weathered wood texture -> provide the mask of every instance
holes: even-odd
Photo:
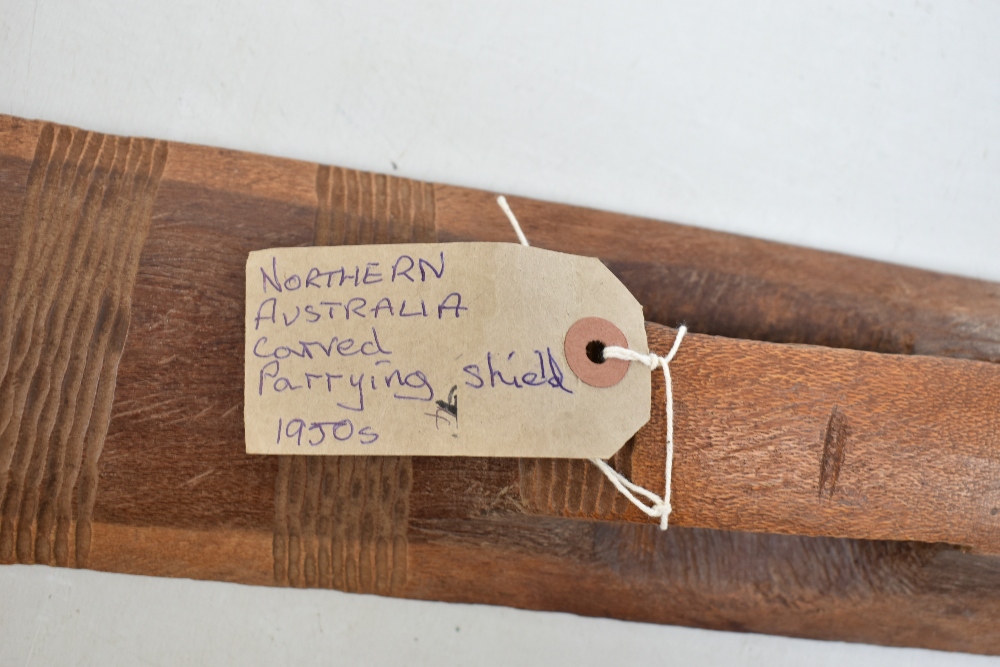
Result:
[[[799,343],[892,353],[946,356],[1000,362],[1000,285],[696,228],[594,210],[507,197],[533,246],[600,257],[644,306],[647,320],[671,326],[685,323],[694,331],[729,337],[783,343]],[[438,240],[513,241],[511,229],[490,193],[449,186],[436,186]]]
[[[1000,364],[919,356],[892,355],[799,345],[782,345],[690,334],[671,366],[675,400],[674,524],[748,531],[952,543],[995,554],[1000,550]],[[661,492],[665,457],[662,376],[655,374],[653,419],[636,435],[631,467],[635,482]],[[652,323],[646,326],[651,348],[665,355],[674,337],[671,331]],[[630,518],[649,521],[635,509]]]
[[[772,535],[676,527],[662,535],[655,526],[575,517],[636,518],[586,462],[500,459],[248,457],[243,452],[241,408],[243,268],[249,250],[278,246],[420,240],[513,240],[507,224],[488,193],[201,147],[109,137],[0,116],[0,338],[7,364],[0,388],[2,504],[0,559],[263,584],[328,587],[422,598],[493,603],[648,621],[1000,654],[1000,559],[940,544]],[[996,424],[996,366],[972,362],[880,356],[692,336],[675,362],[678,420],[675,502],[677,522],[727,528],[945,540],[991,550],[997,543],[996,441],[982,434]],[[668,325],[683,320],[704,334],[996,361],[1000,356],[1000,286],[607,213],[517,199],[511,201],[534,245],[601,257],[648,308],[647,317]],[[662,447],[656,422],[614,457],[619,469],[654,487]],[[944,421],[969,415],[969,439],[956,439]],[[775,402],[783,415],[798,408],[807,417],[784,423],[775,418]],[[651,326],[653,346],[669,342],[670,331]]]

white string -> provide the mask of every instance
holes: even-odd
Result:
[[[497,196],[497,203],[505,214],[510,222],[520,242],[524,246],[530,246],[530,245],[519,224],[508,204],[504,195]]]
[[[617,346],[604,347],[603,355],[604,359],[615,359],[641,363],[653,371],[662,366],[665,383],[666,452],[665,475],[665,490],[662,498],[656,494],[630,481],[626,477],[599,458],[592,458],[588,460],[600,469],[618,490],[632,503],[651,518],[658,518],[661,530],[668,530],[668,519],[672,509],[670,502],[673,458],[674,454],[673,429],[673,406],[672,385],[669,364],[674,358],[687,331],[687,326],[681,325],[678,329],[672,346],[667,355],[661,357],[653,353],[645,354],[630,349]],[[530,246],[504,196],[500,194],[497,198],[498,204],[509,220],[522,246]],[[649,504],[637,498],[636,494],[648,500]]]
[[[673,511],[670,502],[673,458],[674,454],[673,429],[673,406],[672,385],[669,364],[674,358],[687,331],[687,326],[681,325],[678,329],[672,346],[667,355],[661,357],[653,353],[643,354],[627,348],[612,346],[604,347],[603,359],[617,359],[645,364],[651,371],[655,371],[658,366],[662,367],[665,384],[666,453],[665,472],[665,490],[662,498],[638,485],[633,484],[603,461],[599,459],[590,459],[634,505],[652,518],[660,518],[660,530],[667,530],[669,514]],[[650,506],[636,498],[630,491],[638,493],[651,502]]]

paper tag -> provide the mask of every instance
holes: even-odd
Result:
[[[641,305],[599,260],[510,244],[492,242],[288,248],[255,251],[248,258],[246,280],[245,403],[246,452],[258,454],[483,456],[584,458],[612,456],[650,417],[651,374],[643,367],[623,368],[624,376],[615,385],[601,388],[587,384],[570,368],[565,349],[568,330],[582,318],[602,318],[621,331],[632,350],[648,351]]]

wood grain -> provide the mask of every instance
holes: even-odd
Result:
[[[303,457],[282,456],[279,461],[275,495],[274,560],[275,582],[293,585],[328,586],[348,591],[388,594],[402,592],[407,576],[407,534],[413,467],[409,457]],[[433,240],[433,189],[430,185],[397,178],[323,166],[316,170],[317,205],[314,238],[314,245],[347,245],[385,243],[427,242]]]
[[[917,356],[890,355],[802,345],[782,345],[689,334],[672,364],[675,419],[675,453],[672,525],[763,532],[949,543],[1000,554],[1000,376],[1000,366],[988,363]],[[639,510],[614,498],[617,493],[585,462],[542,460],[525,467],[522,484],[531,510],[543,514],[649,522]],[[656,493],[663,493],[665,420],[662,375],[654,373],[652,419],[634,438],[625,474]],[[676,332],[655,324],[646,324],[650,348],[661,355],[669,350]]]
[[[502,604],[646,621],[1000,654],[1000,559],[941,544],[749,533],[677,527],[662,535],[655,526],[604,519],[637,518],[579,462],[417,458],[409,462],[330,458],[315,464],[244,455],[241,417],[243,269],[247,251],[270,247],[387,239],[514,240],[490,194],[217,149],[105,137],[103,143],[155,146],[147,172],[112,161],[106,179],[144,183],[128,201],[151,202],[146,232],[142,214],[119,216],[95,247],[127,247],[109,239],[133,239],[139,247],[133,282],[123,268],[118,295],[131,319],[116,375],[81,386],[72,414],[114,391],[106,437],[80,458],[47,454],[38,485],[39,436],[19,435],[11,457],[26,468],[18,499],[5,479],[3,538],[15,545],[2,561],[62,563],[113,571],[379,592],[408,597]],[[674,504],[679,522],[729,528],[945,540],[989,550],[996,546],[994,441],[943,434],[945,421],[971,412],[973,432],[993,427],[994,365],[969,361],[901,357],[720,339],[693,335],[677,358],[678,446]],[[600,256],[647,307],[647,318],[670,326],[683,319],[703,334],[995,361],[1000,357],[1000,289],[995,285],[618,215],[520,199],[510,200],[534,245]],[[25,226],[31,201],[73,202],[74,180],[88,154],[79,130],[0,116],[0,248],[0,279],[6,304],[36,262],[20,258],[21,237],[69,223],[62,213]],[[655,422],[615,457],[618,469],[655,486],[661,434]],[[64,552],[56,528],[41,529],[49,483],[71,487]],[[54,341],[90,364],[94,329],[69,323]],[[3,379],[32,406],[37,371]],[[752,403],[775,392],[803,419],[781,422],[770,404]],[[40,182],[37,152],[58,168]],[[11,317],[0,333],[13,339],[24,316]],[[669,341],[671,331],[650,325],[654,345]],[[71,283],[89,308],[93,297],[80,279]],[[24,291],[42,311],[46,287]],[[96,470],[84,489],[71,467]],[[18,550],[18,535],[28,533],[35,549]],[[38,534],[52,535],[56,549],[39,548]],[[912,415],[903,423],[878,421],[883,414]],[[50,388],[70,376],[53,365]],[[58,434],[70,412],[60,410],[52,428]],[[43,264],[61,257],[59,251],[37,255]],[[24,502],[35,487],[40,509]],[[729,430],[750,419],[753,431]],[[718,417],[735,405],[744,413]]]
[[[964,360],[882,354],[802,345],[781,345],[691,334],[671,364],[675,401],[674,524],[732,530],[951,543],[1000,554],[1000,378],[1000,365]],[[661,492],[665,434],[663,410],[654,408],[654,418],[637,434],[632,462],[634,481]],[[673,340],[673,333],[650,323],[647,328],[651,348],[665,354]],[[662,378],[654,374],[654,405],[663,406]]]
[[[46,126],[39,136],[31,165],[19,227],[20,234],[2,307],[0,347],[0,484],[5,490],[0,521],[0,558],[9,559],[16,542],[17,559],[48,561],[53,547],[57,563],[67,564],[72,490],[77,487],[76,563],[86,565],[97,482],[97,462],[103,446],[114,394],[115,375],[129,325],[131,292],[159,178],[166,160],[166,143],[134,140]]]
[[[669,223],[515,197],[507,198],[532,246],[600,257],[644,306],[647,320],[671,326],[686,323],[692,331],[730,337],[782,343],[799,343],[894,353],[944,356],[1000,362],[1000,284],[974,280]],[[436,186],[438,239],[443,240],[515,241],[510,227],[491,193],[450,186]]]

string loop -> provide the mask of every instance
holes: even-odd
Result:
[[[649,368],[650,372],[662,367],[665,383],[666,453],[664,494],[662,498],[654,493],[631,482],[605,462],[599,459],[590,459],[609,479],[626,498],[650,517],[659,519],[661,530],[667,530],[672,507],[670,503],[672,471],[674,449],[673,434],[673,408],[672,385],[669,364],[674,358],[687,331],[687,326],[681,325],[678,329],[672,346],[667,355],[659,356],[653,353],[645,354],[630,349],[617,346],[604,347],[603,359],[616,359],[641,363]],[[637,498],[634,493],[644,496],[651,504],[646,503]]]
[[[653,353],[647,354],[619,346],[608,346],[604,348],[603,359],[616,359],[644,364],[651,372],[662,367],[665,382],[666,452],[664,496],[662,497],[632,482],[604,461],[598,458],[589,459],[629,501],[650,517],[659,519],[660,530],[667,530],[669,517],[672,510],[670,502],[672,470],[674,452],[673,431],[673,407],[672,384],[669,365],[677,353],[687,330],[686,325],[681,325],[678,329],[673,343],[667,355],[659,356]],[[504,196],[500,194],[497,198],[497,203],[510,222],[522,246],[530,246]],[[637,497],[642,496],[648,503]]]

